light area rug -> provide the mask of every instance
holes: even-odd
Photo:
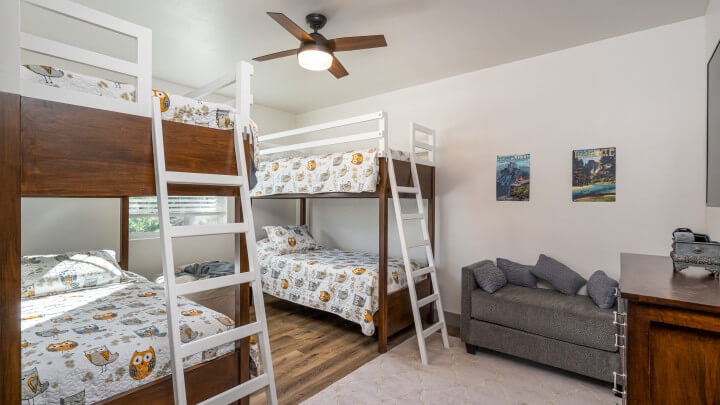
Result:
[[[417,341],[414,336],[391,350],[359,368],[302,403],[303,405],[358,404],[564,404],[572,405],[583,404],[620,404],[621,400],[612,394],[610,384],[575,376],[568,373],[490,352],[480,351],[475,356],[466,353],[464,344],[457,338],[450,337],[450,349],[444,349],[440,335],[436,334],[427,341],[429,365],[424,367],[420,362]]]

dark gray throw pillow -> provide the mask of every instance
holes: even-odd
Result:
[[[564,294],[572,296],[576,295],[579,289],[587,282],[582,276],[565,265],[554,259],[543,254],[541,254],[536,264],[531,271],[536,277],[546,281],[551,284],[553,288]]]
[[[472,271],[477,285],[485,291],[489,293],[493,293],[506,285],[507,281],[503,272],[494,265],[492,261],[489,260],[485,260],[474,265]]]
[[[617,281],[607,276],[604,271],[598,270],[591,275],[587,282],[587,291],[588,295],[597,306],[604,309],[612,308],[615,305],[616,299],[615,291],[619,284]]]
[[[537,287],[537,278],[532,274],[531,270],[533,266],[520,264],[503,258],[497,258],[497,265],[504,273],[507,279],[507,283],[515,285],[533,288]]]

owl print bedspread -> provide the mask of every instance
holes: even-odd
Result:
[[[252,196],[258,196],[288,193],[306,193],[351,192],[355,193],[375,191],[378,176],[377,149],[343,153],[336,153],[303,157],[285,157],[274,160],[266,160],[258,162],[256,175],[258,182],[251,192]]]
[[[119,394],[170,374],[171,370],[164,292],[162,287],[139,277],[131,281],[48,296],[23,299],[21,303],[22,313],[21,327],[22,331],[22,372],[21,389],[23,404],[89,404]],[[183,343],[233,328],[234,322],[224,315],[180,297],[181,336]],[[187,367],[233,351],[231,343],[186,358],[184,363]]]
[[[270,243],[266,239],[258,242],[258,260],[261,271],[263,292],[299,304],[333,313],[360,325],[363,333],[369,336],[373,334],[375,329],[373,315],[378,309],[378,256],[367,252],[335,250],[311,250],[301,253],[277,254]],[[402,259],[388,258],[388,294],[408,286]],[[413,269],[418,267],[413,263]]]
[[[21,80],[25,83],[39,84],[55,88],[61,91],[71,91],[91,94],[107,98],[124,100],[130,102],[135,102],[137,95],[135,86],[131,84],[112,81],[73,72],[56,67],[37,65],[21,65]],[[225,104],[201,101],[178,95],[172,95],[160,90],[153,90],[153,93],[146,96],[159,96],[163,120],[173,121],[219,129],[232,129],[234,125],[234,108]]]
[[[349,193],[374,192],[379,179],[378,175],[379,171],[378,158],[383,157],[377,148],[341,153],[332,153],[321,155],[286,157],[262,160],[257,165],[256,175],[258,182],[251,192],[253,196],[300,193],[305,194],[330,193],[336,192]],[[401,151],[391,150],[392,159],[403,160],[409,160],[409,154]]]

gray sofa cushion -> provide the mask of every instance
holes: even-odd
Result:
[[[532,274],[531,270],[533,266],[520,264],[503,258],[497,258],[497,265],[504,273],[507,279],[507,283],[515,285],[533,288],[537,286],[537,278]]]
[[[564,294],[574,296],[586,282],[584,278],[570,268],[556,260],[543,254],[541,254],[536,264],[531,271],[536,277],[548,282],[557,290]]]
[[[606,309],[611,308],[615,305],[616,299],[615,291],[619,284],[617,281],[607,276],[604,271],[599,270],[592,274],[587,283],[587,291],[588,295],[598,307]]]
[[[511,285],[507,285],[493,294],[489,294],[480,289],[473,290],[471,294],[472,307],[471,312],[472,318],[566,342],[607,351],[615,352],[614,339],[616,331],[613,321],[613,311],[599,308],[586,296],[567,296],[553,290],[540,288],[533,289]]]
[[[488,260],[485,260],[472,265],[474,278],[478,286],[488,293],[493,293],[506,285],[507,281],[505,274],[500,269],[496,267],[492,261]]]

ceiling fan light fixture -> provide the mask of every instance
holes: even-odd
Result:
[[[313,43],[303,43],[299,49],[297,55],[299,65],[307,70],[316,71],[321,71],[329,69],[333,61],[333,57],[328,47]]]

